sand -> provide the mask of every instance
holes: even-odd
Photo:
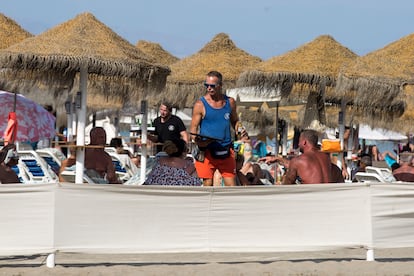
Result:
[[[405,248],[401,249],[375,249],[375,261],[370,262],[366,261],[366,251],[362,249],[343,249],[335,251],[267,253],[177,253],[155,254],[102,254],[56,253],[56,265],[53,269],[46,266],[46,255],[4,257],[0,257],[0,275],[178,275],[267,275],[400,275],[414,275],[414,248]]]

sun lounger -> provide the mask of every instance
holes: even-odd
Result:
[[[355,178],[356,178],[358,182],[375,182],[382,183],[386,182],[381,176],[376,173],[362,172],[358,172],[355,174]]]
[[[365,168],[367,173],[375,173],[379,175],[384,181],[385,182],[392,182],[396,181],[396,180],[392,173],[390,169],[381,167],[368,166]]]
[[[45,160],[38,155],[35,151],[31,150],[18,150],[19,160],[18,168],[19,176],[23,183],[54,183],[58,182],[58,177],[56,173],[52,169],[45,161]]]

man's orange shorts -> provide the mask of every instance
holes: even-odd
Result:
[[[223,177],[235,177],[236,173],[235,153],[233,149],[230,149],[230,156],[224,159],[216,159],[212,158],[209,150],[205,150],[205,157],[204,162],[195,161],[196,170],[199,177],[202,178],[212,179],[215,171],[217,168]]]

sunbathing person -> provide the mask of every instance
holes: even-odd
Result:
[[[413,155],[410,153],[405,153],[405,152],[400,154],[400,166],[396,169],[392,171],[393,175],[397,181],[410,182],[414,182],[414,168],[412,165]]]
[[[101,127],[94,127],[90,132],[90,147],[85,148],[85,161],[84,166],[86,170],[86,174],[91,177],[93,181],[100,183],[120,184],[121,182],[118,178],[116,174],[115,167],[112,161],[111,157],[104,149],[106,142],[106,134],[105,130]]]
[[[265,178],[265,174],[262,171],[261,167],[257,164],[249,162],[244,162],[244,156],[240,154],[237,154],[236,161],[236,185],[239,186],[260,185],[264,185],[262,181],[261,182],[261,178]]]
[[[318,132],[314,130],[308,129],[301,132],[299,139],[299,147],[302,153],[301,155],[295,157],[288,161],[276,156],[269,156],[259,159],[259,161],[264,161],[267,163],[282,162],[287,171],[283,180],[283,184],[292,184],[299,183],[304,184],[329,183],[336,182],[337,178],[332,177],[332,165],[329,155],[320,151],[318,145]]]
[[[61,182],[65,182],[67,181],[63,175],[62,173],[69,168],[75,165],[76,165],[76,146],[75,148],[76,143],[77,142],[73,141],[69,143],[68,144],[68,148],[67,152],[69,152],[69,156],[64,160],[61,163],[61,165],[59,171],[59,181]]]
[[[109,146],[115,148],[116,152],[120,157],[124,163],[128,166],[135,172],[140,165],[140,156],[136,157],[128,150],[123,148],[122,139],[119,137],[115,137],[111,139],[110,144]],[[134,166],[130,165],[132,164],[136,165]]]
[[[14,166],[18,164],[19,157],[16,151],[16,145],[12,144],[9,144],[5,146],[0,150],[0,183],[4,184],[19,183],[20,183],[20,181],[17,175],[13,169],[11,168]]]

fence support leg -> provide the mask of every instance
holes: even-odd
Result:
[[[46,265],[48,268],[52,268],[55,267],[55,253],[52,253],[48,255],[46,261]]]
[[[374,250],[372,249],[367,249],[366,257],[366,261],[373,261],[375,260],[374,255]]]

